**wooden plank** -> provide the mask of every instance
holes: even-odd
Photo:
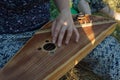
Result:
[[[51,38],[52,40],[51,33],[50,31],[49,33],[49,28],[51,27],[51,23],[48,23],[48,24],[44,26],[30,39],[18,53],[10,60],[0,72],[0,80],[57,80],[62,76],[68,71],[72,68],[81,60],[97,45],[107,36],[111,34],[115,28],[115,23],[114,21],[110,22],[106,21],[108,23],[103,23],[98,25],[89,25],[89,27],[86,23],[87,26],[81,27],[83,26],[78,27],[78,30],[80,34],[80,39],[78,43],[75,43],[74,38],[75,38],[74,33],[70,41],[70,44],[66,45],[63,43],[62,47],[58,48],[56,44],[51,43]],[[103,18],[95,17],[94,15],[93,19],[95,19],[99,22],[100,22],[102,18],[103,21]],[[47,30],[47,32],[45,31],[43,30]],[[92,21],[96,22],[94,20]],[[77,24],[76,26],[78,26]]]

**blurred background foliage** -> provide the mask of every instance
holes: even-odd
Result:
[[[57,16],[58,16],[59,12],[54,3],[53,0],[50,0],[50,8],[51,20],[55,19]]]
[[[102,0],[112,8],[118,12],[120,12],[120,0]]]
[[[117,11],[118,12],[120,12],[120,0],[103,0],[106,4],[110,6],[110,8],[111,8]],[[50,10],[51,16],[51,20],[53,20],[58,16],[59,12],[55,5],[54,4],[53,0],[50,0],[51,6]],[[120,43],[120,23],[119,23],[116,28],[117,29],[113,32],[112,36],[114,36]],[[70,0],[70,4],[71,12],[72,14],[76,14],[78,12],[72,7],[72,3],[71,0]],[[93,14],[96,15],[107,16],[105,15],[102,13],[102,14],[98,12]]]

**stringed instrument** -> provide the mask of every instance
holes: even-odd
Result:
[[[43,26],[40,30],[37,31],[34,35],[18,52],[2,69],[0,72],[0,80],[57,80],[61,77],[72,68],[81,60],[87,55],[88,55],[90,51],[96,47],[102,40],[113,32],[115,28],[115,21],[111,19],[102,17],[100,16],[80,15],[75,15],[73,18],[75,25],[77,28],[80,34],[80,39],[78,43],[77,44],[74,40],[75,38],[74,33],[71,39],[69,44],[67,45],[65,45],[64,41],[62,47],[57,47],[57,45],[52,43],[52,39],[50,30],[52,23],[53,22],[49,22]]]

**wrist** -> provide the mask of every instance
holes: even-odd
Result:
[[[69,9],[65,9],[61,11],[61,14],[65,16],[64,17],[71,19],[72,19],[72,15],[70,10]]]
[[[66,9],[68,8],[60,10],[60,13],[71,13],[70,9]]]

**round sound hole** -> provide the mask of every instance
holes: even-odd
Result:
[[[44,45],[43,48],[43,49],[47,51],[51,51],[55,49],[56,47],[54,43],[48,43]]]

